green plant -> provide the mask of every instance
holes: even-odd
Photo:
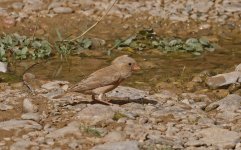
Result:
[[[154,31],[153,29],[146,29],[140,31],[135,35],[131,36],[128,38],[124,40],[117,39],[115,42],[115,46],[119,49],[125,49],[128,47],[134,50],[156,49],[158,49],[165,52],[189,52],[194,54],[195,55],[201,55],[202,52],[207,51],[214,51],[216,46],[212,43],[210,43],[208,39],[204,37],[198,38],[189,38],[185,40],[177,37],[163,38],[159,37]]]

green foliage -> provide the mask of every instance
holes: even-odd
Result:
[[[127,116],[121,113],[117,112],[116,112],[113,117],[112,119],[116,121],[117,121],[121,118],[125,117]]]
[[[63,55],[67,55],[72,54],[72,55],[77,54],[81,53],[79,52],[86,49],[90,49],[92,45],[92,41],[90,39],[86,38],[83,39],[79,39],[74,41],[66,41],[68,40],[63,41],[59,41],[55,42],[55,47],[57,50],[59,54]]]
[[[86,133],[91,136],[97,137],[101,137],[102,136],[101,132],[96,129],[95,127],[85,126],[81,126],[80,129]]]
[[[4,34],[0,37],[0,61],[7,61],[7,59],[11,59],[8,57],[13,57],[14,59],[21,60],[29,58],[35,59],[40,58],[44,58],[50,56],[52,49],[49,42],[43,39],[37,38],[28,37],[24,36],[20,36],[20,35],[16,33],[8,35]]]
[[[16,33],[12,34],[8,35],[4,34],[0,36],[0,61],[4,62],[9,60],[7,59],[11,59],[22,60],[30,58],[34,60],[37,59],[41,59],[46,58],[50,56],[53,49],[50,43],[46,40],[41,38],[22,36]],[[73,41],[63,41],[62,39],[61,33],[57,30],[56,30],[59,41],[55,41],[54,45],[57,51],[60,55],[79,54],[81,50],[88,49],[90,49],[92,45],[92,41],[90,39],[86,38],[80,39]]]
[[[214,51],[215,49],[215,45],[209,42],[209,40],[204,37],[199,38],[191,38],[184,40],[176,37],[166,38],[161,38],[158,36],[156,34],[153,30],[154,29],[146,29],[138,32],[136,35],[132,36],[125,40],[116,40],[116,44],[118,49],[125,49],[129,48],[135,50],[156,49],[158,49],[165,52],[178,52],[176,51],[183,52],[189,52],[194,54],[195,55],[201,55],[202,52],[207,51]]]

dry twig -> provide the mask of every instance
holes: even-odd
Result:
[[[82,37],[91,30],[102,20],[103,20],[104,17],[108,15],[109,12],[118,1],[119,0],[115,0],[107,10],[105,14],[100,17],[95,24],[94,24],[81,34],[81,35],[74,38],[69,41],[73,41]]]

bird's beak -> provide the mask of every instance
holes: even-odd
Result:
[[[135,71],[140,70],[141,69],[139,65],[136,64],[132,66],[132,70]]]

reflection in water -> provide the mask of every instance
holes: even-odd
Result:
[[[185,74],[186,76],[191,77],[195,73],[199,73],[206,70],[219,72],[220,73],[227,69],[231,68],[240,63],[241,53],[241,45],[226,45],[224,49],[219,49],[214,52],[210,53],[206,53],[201,56],[194,56],[190,54],[182,53],[158,54],[152,54],[143,52],[142,54],[132,54],[132,57],[134,57],[142,67],[142,70],[136,73],[130,78],[124,84],[132,86],[138,85],[138,87],[148,87],[156,85],[158,81],[159,82],[164,81],[170,78],[179,78],[181,74]],[[40,65],[37,65],[29,71],[37,75],[37,77],[44,79],[49,79],[66,80],[72,82],[77,82],[94,71],[110,64],[112,57],[104,56],[100,58],[78,57],[76,56],[69,59],[69,64],[64,62],[62,64],[61,68],[63,69],[59,70],[60,60],[56,58],[49,61]],[[55,71],[59,72],[56,76],[52,76],[57,73]],[[150,65],[145,65],[147,61]]]

